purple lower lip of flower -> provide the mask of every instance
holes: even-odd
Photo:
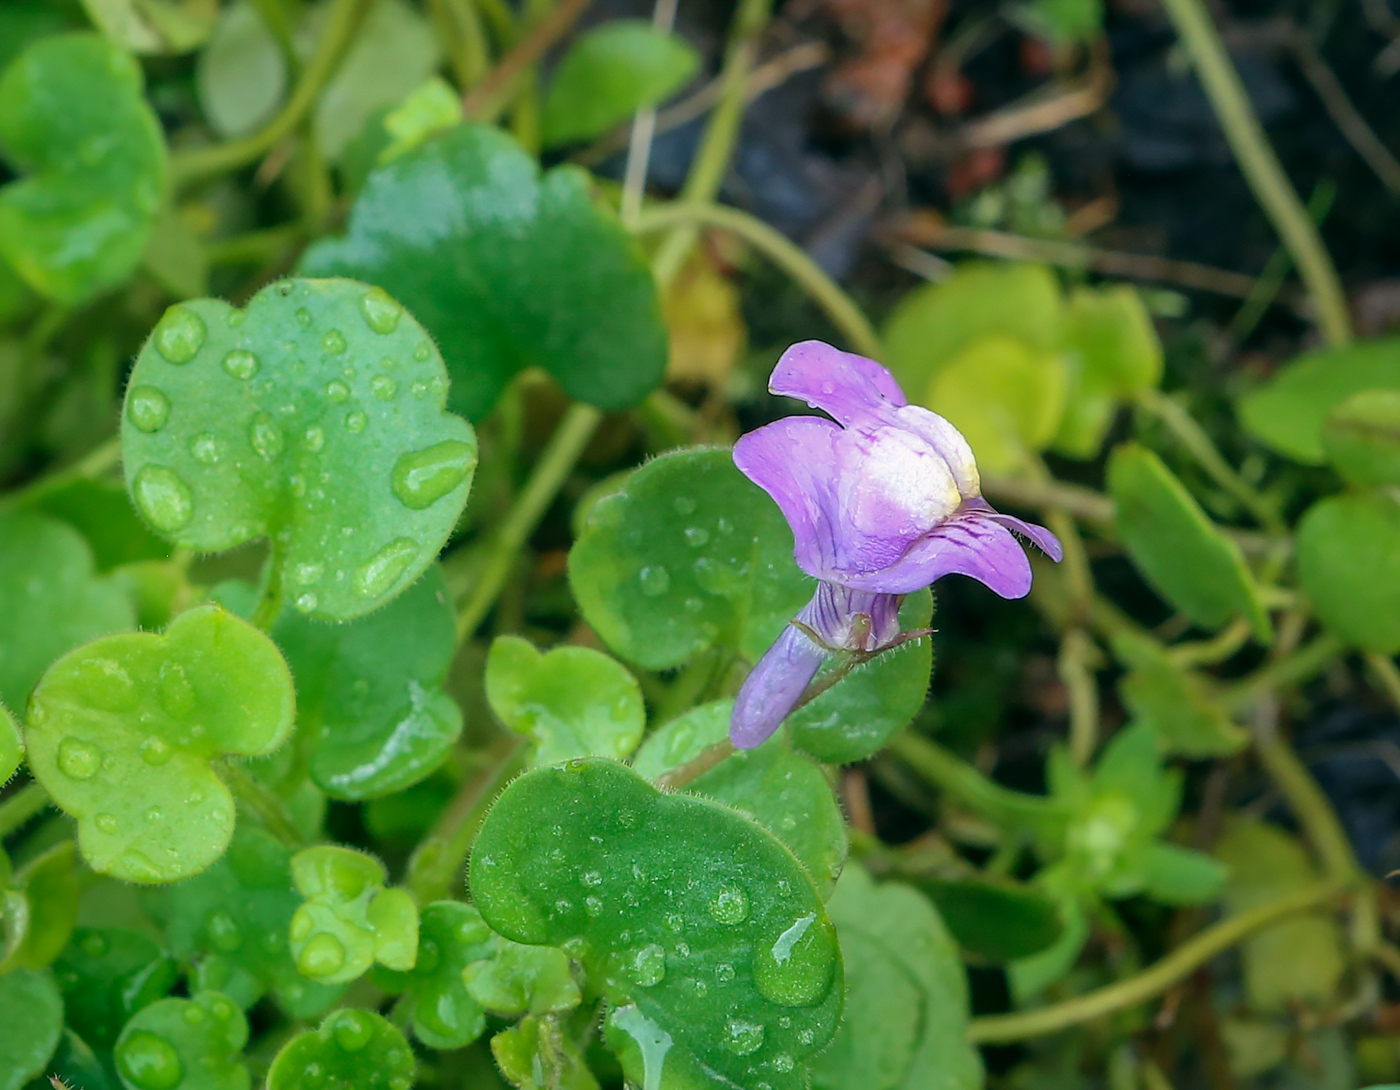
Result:
[[[1003,598],[1019,598],[1030,592],[1031,569],[1018,534],[1059,562],[1062,554],[1058,539],[1047,529],[995,511],[981,496],[977,467],[965,439],[949,422],[926,409],[909,405],[890,373],[876,362],[812,341],[790,347],[776,366],[769,384],[773,392],[801,398],[834,417],[792,416],[742,436],[733,450],[737,467],[776,501],[793,530],[797,565],[822,583],[812,602],[761,659],[739,693],[731,722],[731,740],[742,749],[759,744],[772,733],[802,697],[830,647],[843,648],[863,610],[851,595],[863,593],[865,605],[895,619],[869,623],[883,641],[859,650],[874,651],[896,639],[898,599],[951,573],[978,579]],[[829,640],[829,631],[847,634]]]

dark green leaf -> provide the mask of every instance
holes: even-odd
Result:
[[[63,1000],[50,972],[20,969],[0,977],[0,1058],[0,1090],[19,1090],[29,1078],[42,1075],[59,1042],[64,1020]]]
[[[1058,940],[1063,930],[1057,905],[1042,893],[1030,887],[978,878],[960,880],[911,879],[912,883],[928,895],[938,909],[949,930],[961,946],[988,962],[1003,963],[1029,957],[1046,949]]]
[[[485,1027],[484,1010],[468,992],[463,970],[469,965],[492,955],[492,933],[475,908],[452,900],[428,904],[421,913],[417,958],[412,970],[402,973],[376,969],[374,980],[387,990],[406,993],[408,1013],[416,1038],[435,1049],[460,1049],[478,1037]]]
[[[73,933],[72,942],[55,963],[54,972],[63,991],[67,1023],[89,1044],[105,1052],[113,1047],[124,1025],[138,1011],[167,995],[176,982],[176,964],[149,937],[134,931],[111,928],[81,928]]]
[[[189,999],[163,998],[137,1012],[123,1029],[113,1053],[116,1068],[127,1090],[250,1090],[250,1074],[239,1058],[250,1034],[245,1014],[226,996],[206,990]]]

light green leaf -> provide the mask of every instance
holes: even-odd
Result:
[[[527,946],[494,935],[491,943],[490,956],[474,960],[464,968],[462,975],[468,995],[483,1008],[505,1016],[540,1015],[571,1010],[580,1004],[582,996],[568,958],[561,950],[550,947]]]
[[[58,1044],[64,1021],[63,1000],[51,974],[22,969],[0,976],[0,1056],[6,1061],[0,1067],[0,1090],[19,1090],[31,1078],[42,1075]]]
[[[208,38],[218,14],[218,0],[81,0],[94,24],[110,39],[124,48],[139,54],[182,54],[194,50]]]
[[[1196,501],[1154,452],[1132,443],[1116,447],[1109,461],[1108,488],[1117,506],[1117,529],[1133,562],[1156,591],[1198,625],[1217,630],[1235,617],[1246,617],[1260,642],[1271,639],[1271,624],[1259,598],[1258,589],[1239,548],[1212,523]]]
[[[179,616],[163,635],[144,633],[103,637],[68,654],[48,670],[32,696],[26,728],[31,770],[56,804],[77,819],[81,851],[92,869],[129,881],[147,883],[175,881],[199,873],[223,854],[234,826],[234,800],[210,764],[222,755],[256,756],[275,750],[289,735],[293,722],[293,681],[275,645],[263,633],[216,606],[202,606]]]
[[[460,1049],[478,1037],[486,1027],[484,1010],[468,991],[463,971],[470,965],[493,954],[495,938],[475,908],[455,901],[441,901],[427,905],[421,913],[418,952],[414,968],[402,973],[376,968],[374,982],[389,991],[406,993],[407,1014],[417,1038],[433,1049]]]
[[[348,281],[281,280],[261,290],[242,311],[210,298],[170,307],[141,351],[127,389],[121,438],[128,487],[139,510],[160,534],[186,548],[219,552],[265,536],[275,542],[274,561],[292,604],[302,613],[328,620],[349,620],[383,605],[421,576],[446,540],[466,501],[477,459],[476,438],[469,424],[444,412],[446,380],[440,357],[420,325],[383,291]]]
[[[409,1045],[397,1028],[378,1014],[366,1010],[345,1009],[330,1012],[316,1031],[305,1031],[292,1038],[276,1056],[268,1073],[266,1090],[305,1090],[318,1085],[372,1087],[376,1090],[412,1090],[416,1073],[416,1061]]]
[[[167,156],[159,121],[144,99],[141,69],[130,56],[93,33],[45,37],[30,47],[0,75],[0,148],[12,166],[27,176],[0,188],[0,254],[37,292],[70,307],[122,282],[138,263],[160,208],[166,183]]]
[[[1364,649],[1388,656],[1400,650],[1400,502],[1385,494],[1350,494],[1325,498],[1308,509],[1297,527],[1296,543],[1299,580],[1319,618],[1342,637]]]
[[[0,786],[6,784],[14,775],[24,758],[25,750],[24,742],[17,723],[14,718],[4,705],[0,703]]]
[[[780,734],[756,749],[737,752],[687,785],[683,790],[722,802],[774,834],[802,862],[822,896],[829,895],[844,864],[847,846],[844,820],[826,775],[808,758],[795,752]],[[650,735],[633,762],[634,771],[652,780],[698,755],[727,736],[733,701],[721,701],[692,709]]]
[[[532,1015],[492,1037],[491,1049],[502,1074],[521,1090],[597,1090],[598,1083],[581,1054],[580,1047],[553,1018]],[[617,1015],[610,1015],[609,1026]],[[646,1083],[649,1090],[657,1083]]]
[[[1158,842],[1146,846],[1139,860],[1144,876],[1144,894],[1158,902],[1173,905],[1196,905],[1210,903],[1220,896],[1227,877],[1227,871],[1220,862],[1203,853],[1173,844]]]
[[[216,992],[204,991],[190,999],[170,998],[157,1001],[138,1012],[125,1026],[112,1054],[116,1069],[126,1090],[151,1090],[160,1086],[172,1090],[250,1090],[251,1077],[240,1056],[250,1034],[245,1014],[229,999]]]
[[[657,105],[687,83],[699,68],[699,55],[687,42],[653,27],[649,21],[619,18],[588,29],[572,42],[554,72],[546,95],[541,125],[547,147],[602,136],[640,108]]]
[[[451,85],[439,77],[433,77],[412,91],[391,110],[384,115],[383,128],[390,142],[379,154],[378,161],[381,165],[415,148],[430,136],[454,127],[463,121],[462,97]]]
[[[226,139],[254,131],[270,119],[283,99],[287,85],[286,61],[274,37],[256,8],[249,0],[236,0],[224,9],[208,43],[197,59],[195,74],[196,88],[204,117],[215,132]]]
[[[662,380],[668,342],[655,285],[640,249],[611,214],[592,200],[590,177],[575,167],[560,167],[541,175],[537,162],[502,131],[482,125],[462,125],[437,135],[371,173],[351,211],[347,235],[320,241],[306,252],[300,268],[309,275],[350,275],[381,286],[411,309],[435,337],[452,369],[452,409],[475,420],[485,417],[512,376],[527,366],[543,367],[575,398],[611,410],[636,404]]]
[[[776,1090],[801,1087],[805,1060],[825,1045],[837,1028],[843,989],[835,935],[811,880],[796,859],[766,832],[719,804],[681,794],[662,794],[624,766],[593,758],[530,772],[511,783],[487,815],[473,850],[470,876],[473,899],[492,928],[517,942],[564,947],[612,1003],[634,1006],[671,1041],[655,1061],[658,1068],[687,1053],[729,1081],[745,1086],[766,1080]]]
[[[1277,452],[1301,463],[1319,465],[1327,461],[1322,439],[1325,422],[1332,410],[1356,393],[1370,389],[1400,390],[1400,337],[1358,343],[1302,355],[1283,367],[1269,382],[1244,397],[1239,404],[1239,414],[1246,431]]]
[[[1331,464],[1352,483],[1363,488],[1383,488],[1400,486],[1400,389],[1362,391],[1338,405],[1329,415],[1324,425],[1322,443]]]
[[[1119,682],[1119,695],[1136,720],[1154,731],[1165,753],[1199,759],[1234,754],[1247,745],[1248,735],[1214,698],[1204,676],[1179,666],[1155,640],[1124,631],[1113,636],[1114,653],[1130,670]]]
[[[645,727],[646,716],[640,688],[627,669],[603,653],[584,647],[558,647],[543,655],[526,640],[505,635],[494,640],[487,660],[485,678],[486,697],[494,713],[506,727],[533,740],[531,763],[535,767],[585,755],[623,759],[637,747]]]
[[[77,917],[80,893],[74,843],[65,839],[28,862],[16,872],[6,893],[3,918],[4,949],[0,964],[0,975],[18,968],[41,969],[50,965],[68,943]]]

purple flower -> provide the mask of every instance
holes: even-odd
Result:
[[[1031,568],[1014,530],[1058,562],[1062,556],[1059,541],[1047,529],[995,511],[981,496],[977,468],[967,441],[948,421],[923,407],[909,405],[891,373],[875,362],[812,340],[791,346],[778,363],[768,384],[771,392],[804,400],[834,417],[790,416],[739,438],[733,454],[737,468],[774,498],[794,532],[796,564],[820,582],[815,595],[755,666],[736,697],[729,737],[738,748],[753,748],[768,739],[797,704],[830,651],[871,654],[899,642],[898,610],[904,596],[950,573],[971,576],[1005,598],[1023,597],[1031,587]]]

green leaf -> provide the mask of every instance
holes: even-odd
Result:
[[[166,204],[162,209],[153,227],[143,254],[143,266],[168,293],[178,298],[203,296],[209,294],[209,258],[203,243],[180,210]]]
[[[590,28],[573,41],[555,69],[545,100],[542,119],[543,140],[547,147],[601,136],[639,109],[659,104],[686,84],[698,70],[700,58],[694,48],[680,38],[657,29],[647,20],[618,19]]]
[[[1245,990],[1253,1009],[1262,1013],[1284,1012],[1302,1004],[1325,1005],[1334,1001],[1346,966],[1340,929],[1327,908],[1289,917],[1248,938],[1242,946]],[[1219,841],[1214,854],[1228,869],[1225,897],[1231,915],[1244,913],[1315,885],[1322,878],[1303,847],[1292,837],[1275,827],[1256,820],[1234,824]]]
[[[1011,882],[974,878],[955,880],[920,879],[910,878],[911,882],[931,899],[951,933],[960,945],[985,961],[1000,964],[1029,957],[1047,949],[1059,939],[1063,930],[1057,904],[1038,890]]]
[[[431,136],[454,127],[463,121],[462,97],[453,86],[441,78],[434,76],[410,92],[383,117],[383,131],[389,142],[378,154],[377,161],[382,164],[411,150]]]
[[[218,14],[218,0],[82,0],[83,6],[96,27],[117,44],[138,54],[182,54],[194,50],[208,38]]]
[[[163,635],[143,633],[105,637],[69,653],[47,671],[33,695],[26,727],[30,768],[56,804],[77,819],[82,855],[93,869],[136,883],[171,882],[197,874],[216,860],[228,845],[234,823],[234,801],[210,764],[221,755],[255,756],[275,750],[289,735],[294,717],[291,675],[272,641],[245,622],[214,606],[202,606],[179,616]]]
[[[442,571],[436,565],[382,610],[340,625],[327,626],[286,609],[270,633],[284,652],[297,684],[300,742],[308,753],[311,780],[333,797],[355,801],[398,791],[425,778],[441,764],[462,729],[462,712],[442,689],[455,649],[455,621]]]
[[[923,403],[935,408],[964,434],[982,470],[1006,475],[1024,469],[1029,456],[1044,449],[1054,439],[1066,401],[1068,370],[1062,354],[1036,349],[1026,341],[997,333],[973,341],[936,370],[925,389]]]
[[[787,740],[779,734],[754,750],[737,752],[687,785],[683,790],[721,802],[768,830],[788,847],[803,864],[823,898],[829,895],[845,862],[847,843],[844,820],[826,776],[809,758],[793,752]],[[652,780],[698,755],[727,736],[733,701],[723,701],[694,708],[653,733],[637,754],[632,766],[639,775]]]
[[[1006,967],[1007,976],[1013,997],[1018,1004],[1023,1004],[1032,999],[1070,972],[1090,937],[1090,926],[1083,909],[1076,900],[1064,896],[1059,902],[1062,929],[1059,938],[1050,946],[1031,956],[1016,960]]]
[[[19,1090],[29,1079],[43,1074],[58,1044],[64,1021],[63,999],[50,973],[20,969],[0,977],[0,1055],[5,1061],[0,1067],[0,1090]]]
[[[477,837],[470,869],[472,897],[493,929],[517,942],[565,947],[608,999],[619,1005],[633,1004],[672,1041],[671,1046],[740,1086],[766,1080],[778,1090],[802,1085],[801,1066],[836,1032],[843,989],[835,934],[811,881],[797,860],[766,832],[721,805],[684,795],[663,795],[625,767],[593,758],[527,773],[509,785],[489,812]]]
[[[250,1090],[251,1076],[239,1057],[249,1038],[249,1027],[243,1012],[226,996],[207,990],[189,999],[169,998],[158,1000],[136,1013],[123,1029],[113,1052],[116,1069],[126,1090]]]
[[[1139,862],[1144,874],[1144,894],[1160,903],[1185,906],[1210,903],[1220,896],[1227,877],[1226,869],[1220,862],[1203,853],[1170,843],[1153,843],[1146,847]]]
[[[1325,498],[1308,509],[1297,526],[1296,543],[1299,580],[1320,620],[1343,637],[1360,648],[1389,656],[1400,650],[1400,503],[1385,494],[1350,494]]]
[[[104,1052],[112,1049],[124,1025],[135,1013],[167,995],[177,981],[176,963],[143,933],[115,928],[81,928],[73,933],[72,941],[55,963],[54,972],[63,992],[67,1024],[89,1044]]]
[[[40,1083],[30,1083],[27,1090],[58,1090],[52,1080],[56,1076],[68,1087],[77,1090],[121,1090],[120,1084],[93,1050],[70,1029],[65,1028],[57,1048],[45,1069],[48,1080]]]
[[[61,304],[75,306],[124,281],[139,261],[162,201],[166,181],[167,155],[158,120],[144,99],[141,69],[130,56],[93,33],[56,36],[40,40],[13,61],[0,78],[0,148],[13,167],[29,176],[0,188],[0,255],[36,290]]]
[[[308,275],[347,275],[378,284],[408,306],[434,335],[452,369],[451,407],[474,420],[485,416],[512,377],[526,366],[543,366],[573,398],[610,410],[636,404],[661,381],[666,364],[667,340],[655,285],[641,252],[612,215],[592,201],[589,176],[574,167],[561,167],[540,176],[538,165],[508,135],[487,126],[463,125],[440,134],[371,173],[351,212],[347,236],[318,242],[304,256],[301,268]]]
[[[1246,430],[1266,446],[1300,463],[1320,465],[1327,461],[1323,441],[1324,424],[1332,410],[1356,393],[1370,389],[1400,390],[1400,337],[1351,344],[1304,355],[1284,366],[1269,382],[1245,396],[1239,404],[1239,415]]]
[[[310,1018],[321,1014],[338,998],[341,988],[305,979],[297,970],[288,945],[289,924],[303,901],[293,885],[290,866],[291,850],[259,827],[246,823],[238,826],[227,853],[209,869],[188,881],[149,892],[147,900],[152,913],[163,925],[174,956],[197,965],[196,984],[224,992],[247,1008],[269,991],[282,1009],[292,1018]]]
[[[1260,642],[1271,640],[1271,625],[1240,549],[1212,523],[1196,501],[1154,452],[1130,442],[1114,449],[1108,468],[1108,488],[1117,506],[1117,528],[1131,559],[1152,587],[1171,604],[1204,628],[1218,629],[1239,615],[1247,619]]]
[[[910,640],[877,656],[792,714],[787,721],[794,746],[824,762],[834,764],[856,763],[876,754],[896,734],[912,721],[927,697],[933,663],[933,647],[930,639]],[[904,630],[929,628],[934,604],[931,591],[922,590],[908,596],[900,609],[900,624]],[[824,667],[824,673],[838,668],[834,659]]]
[[[1153,730],[1165,753],[1196,759],[1231,755],[1247,745],[1248,735],[1215,699],[1204,677],[1177,664],[1165,649],[1154,640],[1122,630],[1113,637],[1113,652],[1130,669],[1118,684],[1120,697],[1135,719]]]
[[[0,963],[0,974],[17,968],[41,969],[51,964],[68,943],[77,917],[80,893],[76,864],[76,852],[72,840],[63,840],[31,860],[18,870],[5,894],[4,917],[4,953]]]
[[[1324,426],[1322,441],[1328,459],[1341,474],[1354,484],[1364,488],[1385,488],[1400,485],[1400,389],[1362,391],[1338,405],[1328,416]]]
[[[15,774],[24,758],[25,750],[24,742],[17,723],[5,706],[0,703],[0,785],[6,784]]]
[[[0,614],[6,621],[0,628],[0,701],[21,709],[45,669],[63,653],[94,637],[134,627],[136,620],[132,605],[115,581],[95,577],[92,550],[75,530],[46,516],[24,512],[0,514]]]
[[[1087,459],[1097,456],[1120,401],[1157,387],[1163,371],[1163,350],[1151,318],[1136,289],[1126,285],[1094,289],[1080,286],[1071,293],[1066,308],[1065,339],[1068,350],[1069,379],[1064,411],[1054,443],[1055,450],[1075,458]]]
[[[568,958],[563,951],[550,947],[527,946],[493,935],[489,957],[473,961],[464,968],[462,975],[469,996],[483,1008],[505,1016],[540,1015],[571,1010],[580,1004],[582,995]]]
[[[492,1037],[491,1049],[502,1074],[521,1090],[597,1090],[598,1083],[581,1055],[579,1046],[566,1034],[554,1019],[533,1015]],[[612,1026],[618,1015],[612,1012],[607,1026]],[[652,1081],[645,1084],[648,1090],[660,1084]],[[637,1008],[624,1008],[633,1012]]]
[[[330,1012],[317,1030],[301,1032],[285,1045],[275,1058],[267,1075],[267,1090],[309,1090],[316,1086],[374,1087],[378,1090],[409,1090],[414,1084],[416,1064],[412,1051],[401,1032],[380,1015],[365,1010],[344,1009]]]
[[[373,980],[386,990],[406,993],[406,1012],[417,1038],[434,1049],[460,1049],[476,1039],[486,1027],[483,1008],[468,992],[463,970],[472,963],[491,956],[494,936],[474,907],[450,900],[428,904],[421,913],[417,959],[412,969],[402,973],[376,969]]]
[[[386,889],[387,873],[382,863],[367,854],[338,846],[320,845],[299,852],[291,858],[292,879],[305,901],[293,916],[289,930],[292,955],[302,975],[327,984],[345,983],[360,976],[375,962],[403,972],[414,967],[418,940],[418,911],[411,897],[401,888]]]
[[[809,599],[815,584],[798,570],[792,558],[792,535],[778,508],[734,467],[729,450],[695,449],[667,453],[645,464],[629,477],[621,491],[597,501],[569,557],[570,581],[584,618],[614,651],[649,670],[672,667],[717,644],[757,659],[781,629]]]
[[[90,547],[92,558],[86,565],[87,571],[95,564],[97,572],[105,573],[114,568],[143,561],[165,559],[169,554],[169,546],[151,533],[134,510],[124,486],[117,481],[102,479],[75,479],[42,493],[28,506],[31,510],[52,516],[77,529]],[[30,547],[43,554],[74,554],[81,551],[55,538]],[[0,540],[10,537],[4,520],[0,520]],[[79,594],[70,592],[66,614]],[[0,569],[11,567],[8,557]]]
[[[540,766],[587,755],[623,759],[636,748],[645,727],[645,710],[639,685],[625,667],[603,653],[584,647],[558,647],[543,655],[527,641],[510,635],[494,640],[486,664],[485,689],[492,710],[506,727],[533,740],[531,766]]]
[[[245,0],[237,0],[225,7],[207,45],[196,60],[195,83],[201,109],[211,128],[221,137],[232,138],[254,131],[270,120],[284,96],[288,82],[286,61],[273,36],[254,4]]]
[[[185,548],[220,552],[264,536],[275,542],[274,559],[295,608],[329,621],[352,619],[383,605],[419,577],[447,539],[464,505],[477,460],[476,438],[469,424],[444,412],[445,372],[431,341],[411,315],[381,290],[346,281],[282,280],[261,290],[242,311],[210,298],[168,309],[139,355],[127,389],[121,437],[127,483],[138,508],[156,531]]]
[[[967,1040],[969,1001],[965,972],[954,943],[937,912],[917,890],[894,882],[877,886],[862,868],[855,864],[845,871],[828,907],[838,932],[847,976],[846,1017],[831,1044],[813,1063],[813,1086],[818,1090],[924,1090],[935,1085],[949,1090],[981,1090],[983,1073],[979,1052]]]

